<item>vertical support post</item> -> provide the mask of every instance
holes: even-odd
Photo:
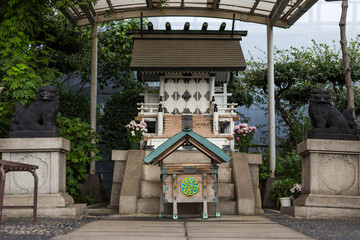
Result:
[[[157,121],[157,125],[158,129],[157,130],[158,136],[161,136],[163,133],[163,111],[160,103],[159,106]]]
[[[164,78],[160,78],[159,91],[159,98],[164,96]]]
[[[273,28],[268,21],[267,28],[267,55],[268,63],[267,61],[268,67],[268,107],[269,115],[268,113],[269,119],[269,152],[270,174],[270,178],[275,178],[275,160],[276,162],[275,153],[275,105],[274,82],[274,72],[273,41]]]
[[[95,22],[92,26],[91,39],[92,39],[91,46],[91,97],[90,102],[91,100],[90,107],[90,127],[96,131],[96,116],[97,94],[97,61],[98,55],[97,57],[98,47],[98,37],[97,30],[98,26]],[[90,174],[95,174],[96,164],[93,160],[90,164]],[[92,156],[96,155],[92,151],[91,156]]]
[[[214,135],[218,135],[219,133],[219,118],[218,114],[219,114],[217,109],[217,105],[215,102],[214,106],[213,115],[213,133]]]
[[[159,218],[163,218],[164,208],[164,184],[166,175],[161,175],[161,187],[162,187],[160,195],[160,209]]]
[[[173,190],[172,188],[173,194],[173,218],[174,220],[178,219],[177,204],[177,194],[176,196],[177,190],[177,175],[175,174],[173,174]]]
[[[215,77],[211,77],[210,84],[210,94],[211,92],[210,97],[210,101],[215,95]]]
[[[207,174],[205,173],[203,173],[203,218],[206,219],[208,218],[207,199],[208,194],[207,183]]]
[[[223,86],[223,104],[224,102],[226,109],[227,107],[227,92],[228,94],[227,89],[227,83],[224,83]]]

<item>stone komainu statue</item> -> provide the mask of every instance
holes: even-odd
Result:
[[[42,86],[39,88],[35,102],[28,107],[27,109],[22,105],[18,103],[15,104],[15,111],[10,123],[11,131],[9,137],[12,138],[21,138],[44,137],[59,137],[59,133],[57,128],[55,124],[56,124],[57,115],[59,111],[59,100],[58,91],[57,87],[46,85],[48,86]]]
[[[308,111],[310,116],[313,128],[308,134],[308,138],[319,139],[327,139],[350,140],[359,140],[358,129],[354,118],[352,114],[353,109],[349,108],[345,109],[343,113],[340,112],[332,105],[329,91],[321,89],[313,89],[311,92]]]

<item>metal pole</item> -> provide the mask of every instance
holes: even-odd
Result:
[[[91,94],[90,98],[91,103],[90,110],[90,125],[92,129],[96,130],[96,116],[97,94],[97,69],[98,39],[97,30],[98,26],[95,22],[92,26],[92,30],[91,37],[92,41],[91,52]],[[90,165],[90,174],[95,174],[96,166],[96,165],[95,161],[92,161]],[[91,156],[92,156],[96,155],[92,151]]]
[[[270,178],[275,178],[275,168],[276,164],[275,151],[275,105],[274,82],[274,72],[273,41],[273,28],[268,22],[267,29],[267,48],[268,70],[268,95],[269,129],[269,154],[270,174]]]

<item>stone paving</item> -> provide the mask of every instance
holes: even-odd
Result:
[[[279,215],[276,211],[265,211],[265,214],[254,216],[223,216],[220,218],[211,217],[205,221],[197,216],[179,216],[179,220],[173,220],[168,216],[164,219],[159,219],[154,215],[147,215],[127,216],[114,214],[106,216],[107,215],[90,214],[86,216],[75,218],[38,218],[38,224],[32,225],[32,218],[8,218],[1,226],[0,235],[0,239],[8,240],[43,240],[48,239],[57,240],[84,239],[88,240],[97,239],[105,240],[112,239],[129,239],[133,240],[142,239],[150,240],[152,239],[165,240],[180,239],[188,240],[205,239],[325,239],[360,239],[360,218],[352,219],[296,219],[291,217]]]

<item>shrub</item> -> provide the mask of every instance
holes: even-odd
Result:
[[[89,123],[90,121],[90,102],[88,97],[80,94],[75,94],[63,88],[59,87],[59,94],[60,98],[59,111],[63,117],[72,118],[70,119],[76,118],[80,118],[81,120]]]
[[[99,151],[96,144],[98,141],[98,134],[92,129],[88,123],[82,121],[78,118],[71,119],[66,117],[64,117],[59,114],[57,119],[57,123],[61,137],[65,138],[71,142],[70,146],[70,150],[66,155],[66,172],[67,176],[66,187],[67,192],[73,197],[76,202],[94,203],[93,199],[81,195],[80,190],[84,188],[82,184],[87,177],[88,177],[90,162],[100,159],[100,157],[96,155]],[[95,156],[91,156],[91,152],[95,153]]]
[[[142,89],[136,88],[127,89],[117,93],[113,94],[110,99],[108,99],[104,108],[104,114],[100,121],[103,128],[103,130],[101,133],[102,138],[106,141],[107,147],[109,150],[116,149],[121,150],[128,149],[129,145],[129,141],[128,139],[126,125],[137,116],[138,111],[137,108],[137,103],[142,101],[142,97],[139,95]]]
[[[293,179],[296,183],[301,183],[301,156],[297,154],[295,149],[293,149],[293,150],[285,155],[285,157],[277,156],[276,176],[281,179],[285,179],[289,178]]]

